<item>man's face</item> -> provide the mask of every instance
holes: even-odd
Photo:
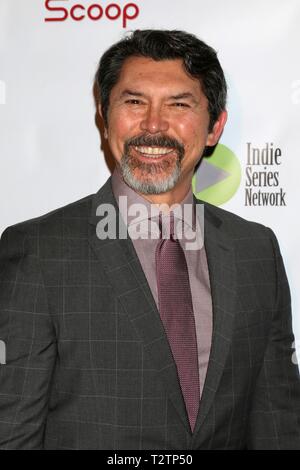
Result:
[[[226,112],[220,117],[220,122],[216,123],[212,132],[208,132],[209,120],[208,103],[198,80],[191,78],[185,71],[181,60],[173,60],[155,61],[149,58],[131,57],[124,62],[118,83],[111,90],[108,114],[107,136],[111,150],[126,183],[136,191],[145,194],[159,194],[167,192],[178,186],[189,187],[195,166],[200,159],[206,145],[215,145],[226,122]]]

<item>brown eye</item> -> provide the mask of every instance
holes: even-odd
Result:
[[[142,104],[142,102],[140,100],[136,99],[130,99],[125,101],[126,104],[130,104],[135,105]]]
[[[174,105],[172,106],[177,107],[184,107],[188,108],[190,107],[187,103],[181,102],[177,102],[172,104]]]

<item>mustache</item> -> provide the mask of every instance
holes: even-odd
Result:
[[[144,135],[139,136],[129,139],[125,143],[124,147],[126,154],[128,151],[130,146],[150,146],[170,148],[177,150],[180,156],[184,154],[184,146],[177,140],[168,136],[160,135],[155,136],[151,135],[144,134]]]

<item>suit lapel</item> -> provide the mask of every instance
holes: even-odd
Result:
[[[194,433],[194,437],[196,437],[214,401],[216,392],[228,357],[231,342],[233,322],[236,303],[236,266],[234,246],[233,241],[224,232],[221,219],[215,215],[213,207],[209,205],[205,204],[204,229],[204,243],[206,251],[209,273],[211,289],[213,310],[213,325],[212,342],[210,355],[206,378],[200,404],[199,412]],[[201,202],[196,200],[198,204]]]
[[[111,188],[110,178],[94,197],[90,222],[90,235],[89,240],[97,257],[101,262],[101,269],[105,269],[107,277],[115,292],[115,297],[119,300],[141,340],[144,344],[145,352],[149,354],[173,405],[181,418],[186,429],[190,432],[190,428],[178,379],[176,368],[165,332],[153,297],[147,281],[131,240],[128,235],[126,239],[108,239],[102,240],[97,237],[96,226],[100,219],[96,214],[97,207],[101,204],[110,204],[115,208],[117,217],[116,223],[117,235],[119,231],[119,223],[124,227],[124,223],[119,217],[118,207]]]
[[[119,223],[124,224],[119,215],[117,204],[112,192],[110,178],[94,197],[90,222],[90,242],[96,255],[101,262],[101,269],[105,270],[108,279],[114,290],[116,296],[127,314],[152,361],[174,407],[177,411],[187,431],[191,432],[179,383],[176,368],[165,332],[154,299],[130,238],[100,240],[96,233],[96,226],[100,219],[96,214],[97,207],[101,204],[110,204],[115,208],[117,217],[116,226],[118,234]],[[195,440],[213,403],[228,355],[231,341],[236,295],[236,267],[233,241],[223,232],[221,219],[215,215],[212,206],[205,205],[204,239],[209,271],[213,309],[213,330],[210,357],[196,425],[193,435]]]

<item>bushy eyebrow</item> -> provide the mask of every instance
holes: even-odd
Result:
[[[122,98],[128,96],[134,96],[143,97],[146,95],[140,92],[138,92],[134,90],[124,89],[126,90],[123,90],[120,96],[120,98]]]
[[[190,92],[186,92],[175,95],[172,95],[167,98],[173,100],[189,99],[195,103],[199,103],[198,102],[194,95]],[[147,97],[144,93],[133,90],[128,89],[124,89],[126,90],[123,90],[120,96],[120,98],[122,98],[128,96],[143,97]]]
[[[181,93],[177,95],[170,96],[170,99],[178,100],[185,99],[190,99],[196,102],[195,96],[192,93],[188,92],[184,92],[186,93]]]

